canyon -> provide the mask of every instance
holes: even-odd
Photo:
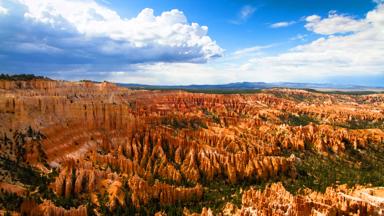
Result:
[[[384,215],[384,94],[335,94],[298,89],[268,88],[257,93],[219,94],[194,93],[178,90],[158,90],[130,89],[106,82],[99,83],[87,81],[73,82],[44,79],[25,80],[0,80],[0,165],[1,177],[0,181],[2,214],[25,215],[246,215]],[[10,199],[14,201],[11,206],[5,202]]]

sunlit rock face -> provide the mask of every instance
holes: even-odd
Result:
[[[46,197],[41,204],[25,200],[20,211],[33,212],[37,215],[75,215],[102,214],[104,207],[110,212],[118,211],[122,208],[142,209],[147,214],[151,205],[159,209],[166,209],[175,204],[185,204],[184,214],[194,214],[188,208],[201,201],[208,203],[200,214],[213,215],[205,195],[211,182],[221,181],[228,185],[249,184],[284,180],[295,181],[298,177],[297,167],[301,162],[298,153],[308,151],[325,156],[345,157],[351,149],[357,151],[368,148],[372,145],[382,145],[384,141],[382,126],[384,119],[384,95],[351,96],[316,93],[300,90],[268,90],[255,94],[235,94],[229,95],[194,93],[179,91],[157,91],[133,90],[122,88],[110,83],[74,82],[43,80],[26,81],[0,81],[0,131],[3,136],[1,151],[11,159],[30,164],[48,175],[54,167],[57,171],[48,187],[55,197],[79,200],[75,208],[66,208]],[[220,210],[223,215],[314,215],[318,214],[335,215],[351,212],[355,214],[379,214],[383,201],[367,201],[369,193],[359,194],[360,189],[329,188],[325,193],[307,192],[302,195],[293,195],[285,190],[283,184],[272,184],[264,190],[249,189],[242,193],[241,207],[229,203]],[[157,215],[164,215],[167,211],[158,211]],[[11,144],[4,144],[8,138]]]
[[[222,210],[223,215],[383,215],[383,201],[380,197],[368,195],[367,190],[360,186],[349,188],[345,185],[341,185],[337,187],[328,187],[324,193],[314,192],[310,190],[305,190],[301,195],[293,195],[285,190],[284,186],[280,183],[278,183],[269,185],[264,191],[252,189],[245,191],[242,197],[242,204],[241,208],[236,208],[232,203],[227,203]],[[369,189],[372,190],[381,190],[379,189]]]

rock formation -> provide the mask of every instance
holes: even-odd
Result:
[[[384,95],[364,96],[335,95],[296,90],[273,89],[254,94],[236,94],[228,95],[193,93],[178,91],[151,91],[126,89],[110,83],[72,82],[45,80],[19,81],[8,81],[0,80],[0,150],[10,158],[27,163],[45,173],[54,168],[58,169],[58,174],[49,186],[57,197],[70,199],[74,198],[82,200],[92,196],[92,203],[100,210],[104,204],[111,210],[132,206],[138,209],[156,201],[162,206],[203,200],[205,190],[203,186],[214,181],[221,181],[231,184],[277,180],[281,178],[294,180],[297,176],[296,166],[299,160],[297,152],[312,151],[318,154],[344,156],[350,149],[359,150],[382,145],[384,141]],[[273,184],[263,191],[251,189],[243,193],[242,207],[237,209],[229,203],[222,214],[269,215],[302,215],[319,213],[330,214],[352,212],[358,214],[380,212],[370,203],[349,198],[350,193],[331,189],[323,194],[310,193],[296,197],[287,192],[281,184]],[[45,199],[42,204],[33,206],[27,202],[24,207],[37,214],[83,215],[87,213],[85,205],[74,209],[65,209]],[[203,215],[212,215],[208,205],[203,211]],[[36,132],[28,134],[29,128]],[[366,199],[359,195],[359,199]]]
[[[245,191],[242,198],[242,205],[240,209],[230,203],[227,203],[222,210],[222,215],[308,215],[382,215],[384,211],[383,207],[384,203],[381,197],[372,197],[371,200],[364,198],[366,194],[360,185],[349,189],[345,184],[334,188],[330,186],[324,193],[314,192],[310,190],[306,190],[303,194],[295,196],[286,191],[281,183],[277,183],[271,185],[264,189],[264,191],[252,189]]]

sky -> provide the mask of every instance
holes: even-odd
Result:
[[[115,82],[165,85],[204,84],[217,84],[237,82],[300,82],[346,84],[354,84],[370,86],[384,86],[384,2],[380,0],[184,0],[138,0],[132,1],[110,0],[0,0],[0,73],[16,74],[25,73],[47,76],[54,79],[77,80],[85,79],[99,81],[105,80]]]

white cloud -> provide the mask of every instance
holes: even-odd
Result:
[[[306,17],[305,20],[306,21],[309,23],[313,23],[318,22],[321,20],[321,17],[317,15],[313,15]]]
[[[242,7],[239,12],[236,19],[228,21],[230,22],[230,23],[238,25],[239,24],[241,24],[245,22],[253,15],[257,8],[250,5],[246,5]]]
[[[180,11],[176,9],[164,12],[160,16],[155,16],[153,10],[149,8],[143,9],[136,17],[129,19],[121,17],[114,11],[91,0],[85,1],[43,0],[39,1],[31,0],[20,0],[20,2],[26,6],[27,10],[24,16],[28,19],[41,23],[49,25],[56,29],[65,30],[70,30],[73,28],[79,33],[89,38],[108,38],[114,41],[123,42],[125,47],[136,48],[140,48],[157,47],[157,50],[164,49],[168,49],[175,50],[175,55],[185,55],[192,54],[200,59],[196,61],[205,61],[213,57],[222,55],[223,51],[208,35],[208,27],[200,25],[196,23],[189,24],[185,15]]]
[[[8,14],[8,9],[0,5],[0,15],[4,15]]]
[[[355,22],[366,23],[364,27],[358,31],[353,31],[348,34],[327,35],[308,43],[295,47],[291,50],[274,55],[259,55],[243,61],[234,62],[230,55],[207,65],[181,64],[159,64],[141,66],[141,70],[146,72],[146,76],[152,79],[150,83],[186,84],[197,83],[221,83],[241,81],[263,81],[272,82],[281,81],[310,82],[323,82],[334,77],[377,77],[384,76],[384,26],[384,5],[379,5],[362,19],[358,20],[348,20],[353,26]],[[245,55],[249,53],[257,53],[263,48],[260,46],[256,46],[234,52],[234,54]],[[322,22],[323,18],[312,16],[307,22]],[[337,16],[341,16],[333,13],[332,17]]]
[[[360,20],[357,20],[352,17],[343,15],[339,15],[332,11],[327,18],[321,19],[321,17],[317,15],[313,15],[306,17],[307,24],[305,26],[307,30],[312,31],[318,34],[329,35],[339,33],[348,33],[362,31],[367,28],[369,24],[368,20],[364,19]]]
[[[249,5],[247,5],[243,7],[242,8],[240,12],[240,18],[243,20],[245,20],[252,16],[253,14],[256,10],[256,8]]]
[[[111,80],[118,82],[129,82],[157,84],[223,83],[241,81],[302,81],[321,82],[328,77],[373,76],[384,76],[384,5],[379,5],[360,19],[332,12],[325,18],[315,15],[307,17],[305,27],[316,34],[319,38],[286,51],[272,50],[275,54],[267,54],[262,51],[272,46],[256,46],[238,50],[222,58],[215,59],[205,64],[195,64],[191,62],[202,62],[216,55],[221,55],[222,50],[207,34],[208,28],[194,23],[189,23],[185,15],[179,10],[167,11],[155,16],[152,9],[145,9],[136,17],[129,19],[121,17],[114,11],[91,1],[65,1],[61,0],[51,1],[39,1],[25,0],[26,9],[25,16],[29,21],[28,31],[20,31],[19,25],[15,24],[16,33],[4,28],[0,40],[0,55],[11,70],[17,65],[24,70],[47,71],[59,78]],[[15,58],[24,60],[15,63],[5,51],[5,47],[11,51],[24,50],[24,54]],[[302,34],[293,39],[300,40],[313,38]],[[4,44],[11,41],[20,45]],[[42,25],[50,29],[40,29]],[[54,53],[46,56],[41,53]],[[2,64],[0,70],[5,71]],[[5,39],[5,35],[12,35]],[[28,60],[33,63],[24,63]],[[34,34],[37,28],[38,34]],[[49,56],[55,56],[52,60]]]
[[[157,63],[153,64],[140,64],[136,66],[134,75],[131,73],[123,75],[121,74],[112,74],[107,78],[116,81],[123,81],[127,83],[135,83],[158,84],[168,84],[172,85],[187,84],[208,84],[213,82],[213,79],[217,83],[223,83],[236,78],[229,70],[221,67],[220,65],[218,69],[215,65],[210,65],[187,63]],[[220,74],[217,73],[220,71]]]
[[[273,44],[269,44],[271,45],[257,46],[249,47],[242,49],[236,51],[232,53],[232,55],[237,56],[243,56],[249,54],[260,53],[262,50],[273,47],[275,45]]]
[[[99,0],[103,3],[109,5],[111,4],[111,2],[107,0]]]
[[[378,5],[377,8],[367,13],[366,17],[359,20],[335,14],[331,14],[328,18],[322,19],[318,16],[311,16],[306,18],[307,22],[306,26],[311,30],[317,33],[327,34],[337,34],[320,38],[315,40],[310,43],[298,46],[287,52],[272,56],[265,56],[249,60],[244,67],[247,73],[253,72],[256,74],[263,72],[273,74],[277,77],[293,77],[322,78],[332,76],[374,75],[384,75],[384,44],[384,5]],[[350,34],[338,34],[335,33],[343,33],[350,32]],[[309,28],[308,24],[313,25]]]
[[[298,34],[295,36],[290,38],[290,40],[292,40],[295,41],[293,40],[305,41],[308,35],[306,34]]]
[[[270,27],[273,28],[278,28],[287,27],[296,23],[295,21],[282,21],[284,22],[279,22],[271,24]]]

